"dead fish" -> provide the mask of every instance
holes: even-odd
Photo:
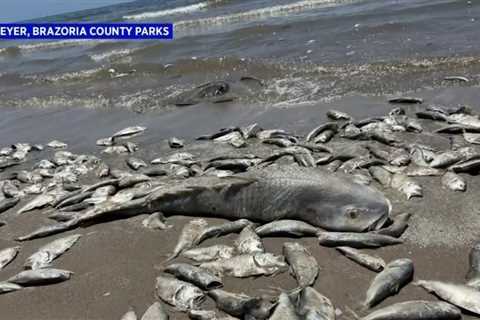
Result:
[[[24,236],[17,237],[15,240],[18,241],[25,241],[45,237],[51,235],[56,234],[70,230],[74,228],[78,225],[78,219],[73,219],[66,222],[56,224],[47,226],[43,226],[32,232]]]
[[[73,272],[65,270],[60,269],[46,268],[41,269],[29,270],[23,271],[12,277],[7,281],[23,286],[30,286],[45,285],[52,284],[69,280]]]
[[[83,192],[79,191],[81,192],[74,192],[70,194],[71,196],[66,198],[54,206],[58,209],[71,205],[79,203],[91,197],[94,193],[94,191]]]
[[[346,113],[340,111],[334,110],[328,110],[326,114],[328,118],[332,119],[333,120],[348,120],[352,119],[352,117]]]
[[[47,145],[48,147],[55,148],[66,148],[68,145],[65,143],[57,140],[54,140],[50,141]]]
[[[157,301],[152,304],[146,311],[143,315],[141,319],[142,320],[166,320],[170,319],[164,307],[161,303]]]
[[[27,259],[24,265],[25,269],[35,269],[44,268],[50,265],[51,262],[61,255],[67,251],[80,239],[81,235],[79,234],[75,234],[69,236],[57,239],[43,246],[33,254],[29,257]]]
[[[173,137],[168,140],[169,147],[173,149],[176,148],[183,148],[184,144],[184,141],[175,137]]]
[[[35,168],[44,169],[53,169],[57,166],[55,164],[48,160],[44,159],[40,161],[35,165]]]
[[[183,228],[180,235],[176,246],[167,261],[170,261],[176,258],[180,253],[193,247],[197,242],[199,236],[208,225],[207,221],[204,219],[194,219],[187,223]]]
[[[326,130],[333,132],[338,130],[338,124],[334,122],[327,122],[329,123],[325,123],[315,128],[306,135],[305,141],[309,142],[310,141],[314,140],[317,136],[323,132],[328,131]]]
[[[247,225],[240,233],[234,244],[238,254],[249,254],[264,253],[265,249],[261,240],[259,236],[255,232],[252,225]]]
[[[142,225],[147,228],[155,230],[166,230],[171,228],[174,226],[166,224],[163,220],[164,220],[164,216],[160,212],[156,212],[156,213],[151,214],[146,218],[142,221]]]
[[[375,272],[381,272],[385,267],[385,261],[381,258],[377,256],[372,256],[360,251],[353,248],[345,247],[337,247],[336,249],[341,253],[351,260],[366,268]]]
[[[216,260],[224,260],[232,258],[235,254],[235,248],[225,245],[213,245],[213,246],[197,248],[187,250],[182,253],[182,256],[197,262],[204,262]]]
[[[195,285],[204,290],[210,290],[217,289],[223,287],[222,279],[216,276],[207,270],[194,266],[184,263],[175,263],[167,266],[163,271],[167,273],[173,274],[178,279],[186,281]]]
[[[143,167],[147,167],[147,164],[142,160],[137,158],[131,157],[127,159],[126,162],[129,167],[134,170],[137,170]]]
[[[12,247],[4,249],[0,251],[0,270],[2,269],[12,261],[14,260],[18,253],[20,249],[19,245],[15,247]]]
[[[290,271],[291,273],[297,281],[298,285],[298,288],[302,289],[309,286],[313,285],[318,275],[319,269],[318,264],[315,258],[305,247],[298,243],[294,242],[287,242],[283,244],[283,254],[285,257],[287,262],[290,266]]]
[[[415,301],[410,301],[398,303],[379,309],[360,319],[363,320],[433,320],[431,319],[440,320],[457,320],[461,319],[461,311],[457,308],[449,303],[438,301],[426,301],[419,300]]]
[[[20,198],[15,198],[6,198],[0,201],[0,213],[2,213],[17,205],[16,204],[20,201]]]
[[[335,313],[335,309],[332,303],[328,298],[321,294],[311,287],[304,287],[300,292],[297,298],[296,305],[297,312],[299,316],[306,320],[335,320],[336,316]]]
[[[246,146],[246,142],[243,137],[241,133],[237,131],[234,131],[230,133],[214,139],[215,142],[221,142],[228,143],[233,146],[237,148],[241,148]]]
[[[372,177],[379,182],[382,186],[386,187],[390,187],[392,179],[392,175],[390,172],[383,168],[378,166],[373,166],[368,169]]]
[[[410,97],[404,96],[406,97],[398,97],[392,98],[388,100],[389,103],[408,104],[421,104],[423,103],[423,99],[414,97]]]
[[[411,213],[402,213],[393,217],[393,223],[385,228],[383,228],[373,231],[375,233],[381,234],[389,236],[398,238],[399,237],[403,234],[408,227],[408,222],[412,215]]]
[[[97,140],[96,143],[97,146],[112,146],[114,142],[113,141],[112,137],[107,137],[109,138],[102,138]]]
[[[114,146],[110,146],[106,148],[102,151],[103,153],[112,154],[117,154],[128,153],[129,151],[126,146],[120,145],[116,145]]]
[[[430,166],[433,168],[445,168],[458,162],[464,159],[464,155],[460,152],[456,151],[446,151],[446,152],[436,155],[435,155],[434,159],[430,162]]]
[[[480,170],[480,159],[470,159],[472,160],[467,160],[460,162],[457,163],[449,167],[449,171],[450,170],[457,173],[461,173],[463,172],[468,173],[472,173],[477,174]]]
[[[129,138],[133,136],[135,136],[142,133],[146,130],[146,127],[138,126],[131,126],[133,127],[128,127],[121,130],[113,134],[111,138],[114,140],[118,138]]]
[[[17,214],[21,214],[29,211],[45,207],[45,206],[50,205],[55,201],[55,197],[53,195],[46,193],[47,194],[42,194],[38,196],[34,199],[28,203],[17,212]]]
[[[233,258],[202,263],[200,267],[211,271],[220,276],[224,275],[241,278],[246,277],[264,275],[271,275],[283,271],[288,265],[283,261],[283,257],[278,256],[268,253],[261,253],[263,254],[247,255],[242,255],[231,257]]]
[[[466,285],[443,282],[439,281],[419,280],[414,284],[421,287],[427,291],[434,294],[441,299],[454,305],[480,316],[480,291],[472,287]]]
[[[161,300],[173,306],[180,311],[187,311],[191,309],[199,309],[202,303],[205,301],[206,297],[202,291],[197,287],[189,283],[169,277],[163,276],[159,276],[156,280],[156,294]]]
[[[335,136],[336,132],[337,131],[329,130],[325,130],[317,135],[313,141],[315,143],[326,143],[332,139]]]
[[[447,76],[442,79],[445,81],[454,81],[465,82],[469,82],[469,79],[463,76]]]
[[[138,146],[134,143],[129,141],[127,142],[126,142],[122,145],[126,148],[129,153],[133,153],[138,150]]]
[[[167,175],[167,171],[163,169],[159,168],[149,168],[141,170],[141,174],[145,175],[149,177],[154,177],[165,176]]]
[[[76,212],[70,212],[56,211],[48,216],[48,218],[54,220],[58,222],[63,222],[71,220],[78,216],[78,213]]]
[[[412,179],[406,175],[397,173],[392,176],[391,187],[398,190],[406,195],[408,201],[411,197],[423,197],[423,190],[421,186],[416,182]]]
[[[136,320],[138,319],[136,313],[133,308],[129,308],[129,310],[122,316],[121,320]]]
[[[259,298],[255,297],[251,297],[247,295],[243,294],[238,294],[225,291],[220,289],[219,289],[209,291],[208,295],[214,300],[218,309],[232,316],[237,317],[246,318],[245,316],[253,309],[257,307],[259,303]]]
[[[316,236],[319,229],[305,222],[296,220],[277,220],[258,227],[255,231],[260,237],[275,236],[280,236],[284,235],[300,237],[309,236]]]
[[[407,284],[412,280],[414,271],[413,262],[409,259],[406,258],[402,259],[398,259],[388,263],[384,270],[375,277],[367,291],[364,305],[369,308],[373,307],[388,297],[396,294]]]
[[[469,286],[471,286],[477,289],[480,288],[480,241],[477,241],[473,246],[469,254],[469,268],[468,272],[466,276],[467,284]]]
[[[1,281],[0,284],[0,294],[8,293],[22,289],[22,286],[12,283],[4,281]]]
[[[467,186],[465,180],[454,172],[446,172],[443,176],[441,181],[443,186],[453,191],[459,191],[463,192],[465,191]]]
[[[327,232],[318,232],[318,237],[320,245],[330,247],[346,246],[354,248],[373,248],[399,244],[404,242],[400,239],[380,234],[372,233]]]
[[[240,130],[244,139],[249,139],[255,137],[259,132],[263,130],[257,123],[255,123],[245,127],[241,127]]]
[[[240,219],[235,221],[213,226],[207,227],[203,230],[196,240],[196,244],[199,244],[204,241],[210,238],[226,235],[231,233],[235,233],[239,232],[249,225],[253,223],[246,219]]]
[[[472,133],[464,132],[463,135],[464,139],[468,142],[472,144],[480,144],[480,133]]]
[[[289,297],[287,293],[281,293],[278,300],[278,303],[270,318],[268,319],[273,320],[300,320],[296,312],[295,306],[294,306]]]

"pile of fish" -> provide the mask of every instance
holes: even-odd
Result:
[[[131,154],[141,153],[132,138],[145,132],[145,126],[129,127],[97,141],[107,159],[91,155],[78,155],[65,150],[68,144],[55,140],[44,146],[20,143],[0,149],[0,212],[12,218],[41,208],[52,222],[15,238],[19,242],[45,237],[102,222],[148,214],[142,223],[144,227],[168,232],[171,227],[167,220],[172,215],[195,216],[183,228],[175,248],[162,264],[163,270],[156,280],[155,291],[159,300],[151,305],[141,319],[168,319],[170,310],[185,312],[192,319],[334,319],[345,312],[335,308],[330,299],[313,289],[320,267],[308,248],[296,241],[284,242],[281,256],[266,251],[262,241],[264,237],[285,236],[293,238],[316,237],[322,246],[335,248],[342,255],[376,274],[365,295],[362,313],[368,311],[412,282],[414,275],[414,265],[410,259],[400,257],[389,262],[360,250],[402,244],[401,236],[408,227],[410,213],[392,213],[392,205],[384,194],[396,189],[406,201],[424,196],[422,187],[416,176],[441,176],[442,185],[453,192],[467,192],[465,174],[478,174],[480,168],[480,117],[464,106],[452,108],[430,105],[424,107],[421,98],[399,97],[389,101],[395,104],[417,104],[413,115],[409,108],[396,107],[384,116],[358,120],[343,112],[332,110],[327,112],[328,122],[320,124],[304,137],[279,129],[263,129],[257,124],[222,129],[218,132],[201,136],[191,145],[203,145],[210,151],[220,144],[229,146],[230,153],[221,155],[208,152],[198,155],[184,151],[190,144],[174,136],[165,142],[169,149],[167,155],[147,161]],[[444,301],[407,301],[378,309],[360,318],[370,320],[393,319],[459,319],[464,311],[480,316],[480,243],[471,251],[469,271],[466,284],[419,280],[414,283]],[[55,240],[42,247],[24,263],[25,270],[0,283],[0,294],[23,288],[68,280],[74,272],[51,268],[51,263],[80,240],[80,233]],[[269,276],[287,271],[297,280],[297,288],[254,296],[224,290],[224,278]],[[221,244],[201,246],[203,241],[233,233],[239,234],[232,246]],[[4,268],[14,259],[21,248],[17,246],[0,251],[0,268]],[[230,221],[211,226],[204,217],[224,218]],[[443,149],[425,139],[434,137],[448,141]],[[202,307],[207,299],[214,301],[218,310],[207,310]],[[122,319],[138,319],[135,310],[130,309]],[[109,154],[115,154],[114,165],[108,163]],[[43,156],[46,150],[54,150],[48,159]],[[173,261],[180,257],[191,263]],[[351,309],[352,317],[360,317]]]

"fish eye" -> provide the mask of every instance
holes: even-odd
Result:
[[[357,209],[353,208],[349,208],[346,210],[346,214],[352,219],[356,219],[359,215],[359,211]]]

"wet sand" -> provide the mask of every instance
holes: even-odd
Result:
[[[166,220],[175,227],[165,231],[154,231],[143,228],[141,221],[145,216],[101,224],[42,239],[22,243],[22,249],[16,260],[0,272],[0,279],[6,279],[19,271],[26,258],[40,246],[56,238],[80,232],[83,236],[73,248],[52,264],[56,267],[76,272],[71,280],[55,285],[25,289],[0,296],[1,318],[14,320],[119,319],[132,305],[140,315],[156,300],[154,293],[155,279],[160,273],[161,263],[176,244],[179,232],[190,217],[170,217]],[[193,138],[202,134],[213,132],[222,127],[257,122],[265,128],[284,128],[298,134],[304,134],[319,123],[325,121],[325,111],[332,108],[348,112],[358,118],[385,114],[393,107],[386,102],[387,97],[348,96],[334,102],[284,109],[230,104],[220,105],[199,105],[163,113],[138,114],[120,111],[113,112],[81,109],[60,109],[54,110],[0,109],[0,133],[3,145],[23,141],[35,143],[46,143],[55,138],[69,143],[71,151],[95,153],[101,150],[94,145],[96,140],[129,125],[144,125],[149,128],[144,135],[134,138],[141,150],[135,155],[148,160],[167,152],[165,139],[175,135],[187,139],[186,151],[193,145]],[[480,205],[477,200],[480,189],[478,177],[467,176],[468,188],[466,194],[450,192],[439,187],[440,177],[416,178],[424,186],[424,197],[406,202],[405,197],[390,190],[385,191],[393,204],[394,213],[407,211],[415,214],[404,237],[406,244],[374,250],[387,262],[397,258],[410,257],[415,263],[415,279],[431,279],[462,282],[468,269],[468,256],[471,244],[480,234]],[[280,253],[284,241],[298,241],[306,245],[315,256],[321,268],[315,288],[329,298],[344,313],[339,319],[352,319],[345,313],[348,307],[363,315],[360,307],[369,284],[376,274],[357,265],[332,249],[319,246],[315,238],[293,239],[268,237],[264,241],[268,252]],[[477,87],[445,87],[408,94],[425,98],[425,102],[446,105],[469,104],[479,113],[478,101],[480,96]],[[276,287],[287,289],[295,287],[295,281],[287,272],[276,276],[245,279],[225,278],[225,290],[250,294],[274,293],[261,290]],[[12,238],[30,231],[47,222],[46,216],[37,210],[17,218],[11,210],[0,217],[9,223],[0,229],[0,248],[16,245]],[[384,307],[392,303],[414,299],[437,300],[410,283],[399,295],[387,299],[377,307]],[[232,243],[236,235],[207,240],[203,245],[218,243]],[[183,313],[171,313],[171,319],[187,319]],[[218,153],[234,149],[219,145]],[[208,219],[209,223],[222,223],[222,219]],[[200,152],[201,148],[194,146],[193,150]],[[205,306],[213,306],[209,300]]]

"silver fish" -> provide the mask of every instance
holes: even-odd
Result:
[[[173,227],[172,225],[169,225],[164,222],[164,215],[159,212],[157,212],[150,215],[142,221],[142,225],[147,228],[155,230],[165,230],[169,229]]]
[[[165,276],[159,276],[156,280],[156,295],[165,302],[173,306],[180,311],[187,311],[191,309],[199,309],[202,303],[205,301],[206,297],[202,291],[197,287],[189,283]]]
[[[184,251],[181,255],[187,258],[193,260],[197,262],[204,262],[216,260],[223,260],[232,258],[235,254],[235,248],[225,245],[215,245],[208,247],[196,248]]]
[[[421,287],[427,291],[434,294],[441,299],[459,307],[462,309],[469,311],[477,315],[480,315],[480,291],[472,287],[466,285],[450,283],[438,281],[419,280],[415,284]]]
[[[319,269],[318,264],[315,258],[305,247],[298,243],[294,242],[287,242],[283,244],[283,254],[285,257],[287,262],[290,266],[290,271],[296,279],[298,284],[298,288],[304,288],[313,285],[318,275]]]
[[[46,285],[65,281],[69,279],[74,272],[58,269],[49,269],[46,268],[42,269],[29,270],[23,271],[12,277],[6,281],[17,284],[23,286],[29,286]]]
[[[388,263],[384,270],[375,277],[367,291],[366,298],[364,305],[369,308],[373,307],[388,297],[398,293],[402,287],[409,283],[412,279],[414,270],[413,263],[410,259],[398,259]]]
[[[328,298],[321,294],[311,287],[305,287],[300,292],[297,298],[296,306],[297,308],[297,312],[303,319],[308,320],[335,320],[336,316],[335,313],[335,309],[332,303]]]
[[[328,118],[329,118],[333,120],[348,120],[352,119],[352,117],[346,113],[336,110],[335,110],[331,109],[333,110],[328,110],[326,114]]]
[[[175,137],[173,137],[168,140],[168,145],[169,143],[170,148],[182,148],[184,145],[184,141]]]
[[[299,316],[297,315],[295,307],[286,293],[281,293],[279,297],[278,303],[270,318],[270,320],[300,320]]]
[[[264,253],[265,249],[261,240],[259,236],[255,232],[255,231],[251,225],[247,225],[240,233],[238,237],[235,241],[235,247],[238,254],[249,254]]]
[[[127,159],[126,162],[129,167],[134,170],[138,170],[143,167],[147,167],[147,164],[142,160],[137,158],[131,157]]]
[[[81,235],[79,234],[76,234],[57,239],[43,246],[33,254],[29,257],[27,259],[24,265],[25,269],[35,269],[44,268],[48,266],[54,260],[68,250],[80,239]]]
[[[113,140],[117,138],[129,138],[133,136],[137,135],[144,132],[146,129],[146,127],[138,126],[131,126],[133,127],[128,127],[121,130],[113,134],[112,137]]]
[[[187,223],[183,228],[179,237],[177,244],[172,253],[167,260],[169,261],[176,258],[180,254],[184,251],[193,247],[197,242],[198,237],[208,225],[207,221],[204,219],[194,219]]]
[[[221,276],[223,275],[242,278],[246,277],[264,275],[271,275],[283,271],[287,268],[287,264],[283,261],[283,257],[278,256],[268,253],[262,253],[264,254],[248,255],[243,255],[235,256],[229,259],[217,260],[215,261],[202,263],[200,267],[211,271],[217,275]]]
[[[61,149],[62,148],[66,148],[68,145],[65,143],[57,140],[53,140],[51,141],[46,145],[49,147],[53,148],[57,148]]]
[[[319,229],[309,224],[302,221],[294,220],[279,220],[268,223],[256,228],[255,232],[261,237],[283,235],[294,236],[298,237],[311,236],[316,236]]]
[[[224,235],[230,234],[231,233],[235,233],[239,232],[249,225],[253,223],[246,219],[241,219],[231,222],[227,222],[223,224],[211,226],[204,229],[195,242],[198,244],[210,238],[217,237]]]
[[[385,267],[385,261],[381,258],[377,256],[372,256],[360,251],[353,248],[345,247],[337,247],[336,249],[348,258],[357,263],[375,272],[381,272]]]
[[[460,191],[462,192],[466,190],[467,186],[466,181],[461,177],[460,176],[453,172],[447,171],[443,176],[441,181],[443,186],[453,191]]]
[[[356,248],[373,248],[399,244],[404,242],[400,239],[399,239],[385,235],[373,233],[354,233],[332,232],[319,232],[318,235],[319,243],[323,246],[331,247],[346,246]]]
[[[14,247],[12,247],[4,249],[0,251],[0,270],[2,269],[12,261],[13,261],[18,254],[20,247],[18,246]]]
[[[440,320],[458,320],[462,318],[460,310],[449,303],[437,301],[426,301],[418,300],[416,301],[410,301],[398,303],[379,309],[360,319],[363,320],[433,320],[431,319]]]
[[[175,263],[167,266],[164,270],[164,272],[172,274],[178,279],[186,281],[195,285],[204,290],[208,290],[217,289],[223,287],[223,283],[221,279],[213,274],[207,270],[184,263]]]

